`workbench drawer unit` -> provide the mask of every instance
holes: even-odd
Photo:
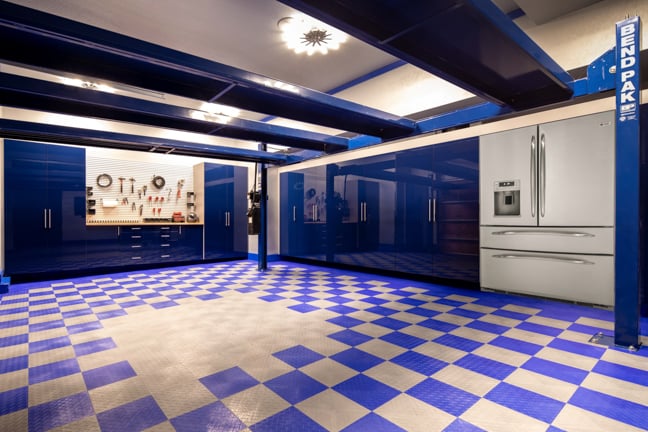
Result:
[[[122,245],[123,259],[124,264],[160,264],[176,262],[182,262],[202,259],[202,247],[201,240],[195,231],[200,231],[201,238],[201,227],[172,226],[125,226],[120,228],[120,241]],[[190,235],[184,235],[191,231]]]

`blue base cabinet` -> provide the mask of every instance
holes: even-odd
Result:
[[[4,141],[5,225],[5,272],[10,275],[55,272],[85,268],[85,150],[80,148],[10,140]]]

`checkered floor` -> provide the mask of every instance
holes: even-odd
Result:
[[[231,263],[180,267],[42,283],[15,285],[0,300],[0,431],[251,431],[255,432],[318,431],[638,431],[648,429],[648,347],[634,353],[587,343],[592,334],[611,331],[612,312],[573,305],[448,287],[284,262],[272,263],[268,272],[258,272],[252,260]]]

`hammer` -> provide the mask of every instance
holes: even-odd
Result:
[[[131,183],[131,194],[134,194],[134,186],[135,178],[132,177],[129,179]]]
[[[123,181],[127,179],[124,177],[119,177],[120,183],[120,193],[124,194],[123,193]]]

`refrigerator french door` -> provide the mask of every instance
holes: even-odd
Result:
[[[480,137],[480,277],[482,287],[609,306],[613,305],[614,279],[614,201],[615,137],[613,112],[606,112],[488,135]]]

